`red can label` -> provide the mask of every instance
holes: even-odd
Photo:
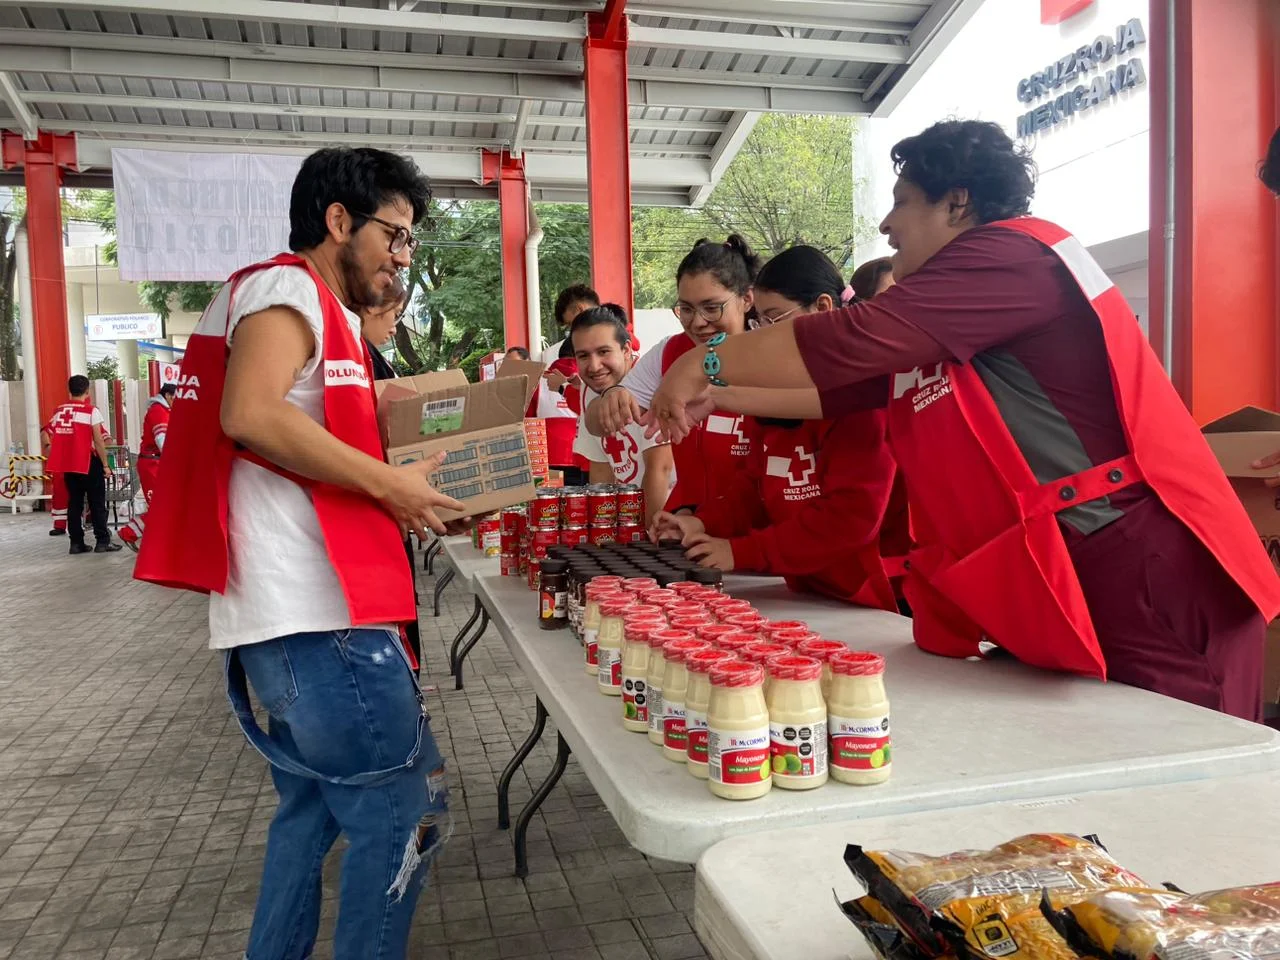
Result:
[[[519,554],[521,546],[521,537],[517,534],[503,531],[500,540],[500,554],[515,556]]]
[[[501,531],[504,537],[511,536],[518,537],[524,524],[525,514],[523,508],[516,507],[512,508],[505,508],[500,515]]]
[[[558,496],[538,496],[529,503],[529,525],[534,528],[558,528],[560,524],[560,501]]]
[[[571,493],[565,495],[561,501],[561,516],[564,526],[587,526],[589,522],[588,513],[588,496],[584,493]]]
[[[529,590],[540,592],[541,581],[540,566],[535,562],[529,562],[527,572]]]
[[[643,541],[645,538],[645,532],[643,526],[636,524],[629,524],[619,523],[617,530],[617,542],[624,544]]]
[[[490,557],[498,555],[500,551],[500,541],[501,537],[499,520],[495,518],[480,520],[477,526],[478,530],[479,547],[485,555]]]
[[[588,500],[588,525],[594,527],[611,527],[616,525],[618,516],[618,495],[610,488],[610,490],[592,491],[587,494]]]
[[[889,717],[857,718],[847,718],[831,714],[828,718],[828,731],[830,739],[830,765],[846,770],[861,771],[879,770],[891,763],[891,742],[889,732]]]
[[[507,577],[512,577],[519,576],[521,572],[518,556],[512,553],[505,552],[501,555],[500,562],[501,575]]]
[[[741,731],[723,731],[712,728],[708,730],[708,759],[710,780],[724,784],[757,784],[771,777],[770,739],[768,727],[764,727],[757,730]]]
[[[617,514],[619,526],[626,525],[642,525],[644,521],[645,511],[644,493],[641,489],[634,487],[625,487],[620,489],[617,495]]]
[[[611,526],[594,526],[588,529],[588,539],[589,543],[599,546],[604,544],[616,542],[617,538],[617,531],[615,527]]]
[[[560,530],[553,528],[536,528],[532,533],[530,547],[530,555],[532,559],[537,560],[545,559],[548,555],[548,549],[552,546],[558,545],[560,541]]]
[[[586,527],[582,526],[566,526],[560,530],[560,543],[565,546],[576,546],[588,542],[588,531]]]

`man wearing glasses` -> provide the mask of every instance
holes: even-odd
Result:
[[[405,562],[402,532],[446,532],[435,511],[463,507],[427,483],[440,459],[396,468],[385,463],[376,418],[369,353],[361,337],[360,311],[381,306],[417,245],[410,231],[426,215],[430,186],[411,160],[378,150],[337,148],[318,151],[304,161],[291,191],[289,252],[235,273],[202,315],[184,358],[155,497],[135,577],[210,594],[210,646],[224,652],[228,694],[246,738],[269,761],[280,804],[269,830],[258,902],[246,952],[247,960],[300,960],[311,955],[319,924],[322,862],[340,832],[347,835],[334,952],[336,957],[403,958],[415,903],[429,863],[450,833],[444,770],[397,625],[416,619],[412,574]],[[263,732],[250,708],[249,685],[270,717]]]

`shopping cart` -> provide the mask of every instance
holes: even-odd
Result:
[[[111,516],[110,523],[113,528],[118,529],[132,520],[135,515],[135,499],[140,489],[134,457],[126,446],[112,446],[107,447],[108,462],[110,467],[106,477],[107,501]]]

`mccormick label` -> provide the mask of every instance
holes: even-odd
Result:
[[[703,712],[686,709],[685,718],[685,724],[687,736],[687,754],[689,762],[706,765],[708,762],[708,731],[707,714]]]
[[[584,493],[566,493],[561,500],[561,511],[562,521],[565,526],[584,527],[588,525],[588,496]]]
[[[832,766],[847,770],[862,771],[877,770],[889,765],[891,761],[891,752],[888,715],[877,718],[846,718],[829,713],[828,724],[830,739],[830,762]]]
[[[771,777],[770,744],[770,732],[766,725],[755,730],[735,731],[725,731],[708,728],[708,768],[709,778],[717,783],[738,785],[758,783]]]
[[[588,628],[584,628],[583,640],[586,653],[586,665],[598,666],[598,628],[592,629]]]
[[[645,676],[624,674],[621,681],[622,693],[623,712],[625,719],[649,724],[649,700]]]
[[[611,687],[617,689],[622,687],[622,658],[620,649],[607,647],[602,650],[597,646],[598,684],[602,687]]]
[[[824,774],[828,769],[827,746],[827,725],[823,722],[805,725],[790,725],[770,722],[770,746],[772,771],[775,776],[801,778]]]
[[[664,733],[664,713],[665,707],[662,688],[649,685],[648,690],[649,709],[648,714],[648,723],[649,731],[658,734]]]
[[[687,751],[686,709],[683,703],[668,701],[663,702],[663,726],[664,746],[681,751]]]

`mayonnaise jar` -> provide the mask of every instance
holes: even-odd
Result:
[[[685,658],[685,665],[688,675],[686,698],[685,721],[687,740],[686,762],[688,771],[696,778],[707,779],[708,733],[707,713],[710,695],[710,671],[716,664],[735,658],[733,653],[723,650],[710,648],[688,654]]]
[[[665,663],[662,686],[663,692],[663,752],[667,759],[684,764],[687,756],[686,701],[688,674],[684,660],[687,655],[693,652],[711,648],[704,642],[686,634],[684,638],[668,640],[663,647]]]
[[[828,776],[827,708],[821,692],[822,663],[811,657],[783,654],[769,659],[766,667],[771,683],[766,695],[770,726],[770,750],[774,785],[785,789],[802,790],[818,787],[826,783]]]
[[[621,669],[622,665],[622,649],[624,637],[624,621],[629,611],[636,603],[634,596],[626,594],[616,594],[600,602],[600,622],[597,634],[597,680],[599,692],[605,695],[620,696],[622,687]]]
[[[601,602],[607,599],[625,599],[625,594],[614,585],[598,585],[594,581],[587,587],[586,600],[583,617],[583,642],[585,654],[585,672],[593,677],[598,674],[598,636],[601,619]]]
[[[714,795],[732,800],[754,799],[767,793],[772,786],[770,752],[769,717],[762,688],[763,670],[759,665],[735,659],[717,664],[710,673],[711,687],[708,710],[708,787]]]
[[[797,645],[795,649],[797,654],[819,660],[823,664],[821,684],[823,699],[829,698],[832,679],[832,669],[829,663],[829,659],[832,655],[849,650],[847,646],[839,641],[829,640],[818,638],[811,638],[803,641]]]
[[[829,662],[833,674],[831,693],[828,702],[828,723],[830,774],[833,779],[847,784],[868,785],[883,782],[890,776],[891,762],[890,729],[890,707],[883,681],[885,659],[877,654],[848,650],[831,655]]]

